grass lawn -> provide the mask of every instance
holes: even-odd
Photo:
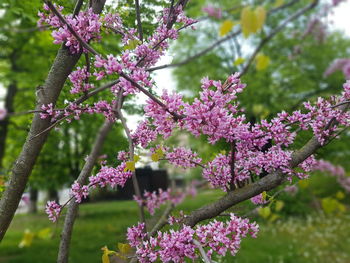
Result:
[[[336,262],[343,263],[350,263],[350,215],[342,215],[327,218],[315,215],[306,219],[297,218],[273,223],[259,222],[261,230],[257,239],[247,238],[243,241],[241,251],[234,257],[228,256],[216,261],[225,262],[248,263],[258,262],[295,263],[313,262],[324,263]],[[101,247],[106,245],[111,249],[115,249],[116,242],[125,242],[125,231],[127,227],[137,222],[137,207],[134,201],[116,201],[82,205],[75,225],[71,248],[70,263],[90,263],[101,262]],[[60,230],[63,222],[52,224],[43,213],[36,215],[17,215],[14,220],[8,232],[0,246],[0,263],[47,263],[56,261]],[[25,229],[30,229],[33,233],[48,227],[55,233],[54,238],[45,240],[34,238],[31,247],[19,248],[18,245],[22,238]],[[180,206],[181,210],[188,211],[216,199],[221,193],[212,191],[202,193],[194,200],[190,199]]]

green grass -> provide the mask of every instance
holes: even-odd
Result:
[[[272,223],[260,222],[261,230],[257,239],[249,238],[244,239],[241,250],[235,257],[228,256],[219,260],[221,262],[250,263],[260,262],[269,263],[303,263],[313,262],[324,263],[333,262],[346,263],[350,262],[350,215],[344,215],[329,217],[314,216],[307,219],[297,218]],[[71,248],[70,263],[89,263],[101,262],[101,247],[107,245],[110,249],[114,249],[117,242],[125,242],[125,231],[127,227],[137,222],[138,209],[134,201],[115,201],[81,205],[79,216],[75,225]],[[51,223],[43,213],[36,215],[17,215],[14,220],[8,232],[0,246],[0,263],[45,263],[56,261],[59,238],[62,222],[56,225]],[[17,247],[26,228],[36,232],[49,226],[55,234],[52,239],[44,240],[35,238],[30,247],[22,248]],[[218,198],[222,193],[212,191],[199,194],[195,200],[190,199],[178,207],[185,211],[189,211]]]

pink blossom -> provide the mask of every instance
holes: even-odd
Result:
[[[338,70],[342,70],[344,74],[344,76],[348,79],[350,78],[350,74],[349,70],[350,64],[350,59],[344,58],[340,58],[342,59],[335,59],[331,64],[326,70],[324,73],[324,76],[327,77],[333,73]]]
[[[158,259],[162,262],[185,262],[185,257],[194,260],[198,258],[198,248],[193,242],[194,238],[198,241],[204,249],[207,249],[209,258],[213,252],[225,256],[229,251],[232,255],[236,254],[240,247],[241,240],[249,234],[255,238],[258,231],[258,225],[255,223],[250,223],[248,219],[242,219],[231,214],[229,220],[225,222],[221,222],[214,220],[205,225],[200,225],[193,229],[188,226],[183,226],[179,231],[171,230],[168,232],[158,232],[156,236],[145,240],[146,235],[143,233],[144,229],[144,224],[132,227],[128,229],[127,238],[131,246],[136,248],[136,254],[140,262],[154,262]]]
[[[86,11],[81,11],[78,15],[74,17],[71,15],[63,15],[68,24],[72,27],[75,32],[86,42],[88,42],[92,39],[100,39],[100,33],[101,23],[99,20],[99,16],[93,12],[91,8]],[[41,27],[44,23],[50,25],[56,29],[51,33],[54,39],[54,43],[57,44],[65,43],[66,46],[69,47],[70,52],[74,54],[80,52],[82,48],[79,42],[70,31],[66,25],[62,25],[58,18],[52,13],[47,14],[39,12],[40,21],[39,19],[38,24]],[[49,12],[48,7],[44,4],[44,9]],[[64,9],[59,6],[59,13]],[[83,49],[84,52],[87,51]]]
[[[208,14],[209,16],[219,19],[222,17],[222,9],[220,8],[214,7],[210,5],[207,6],[202,8],[202,11]]]
[[[173,151],[168,151],[166,154],[166,158],[169,162],[170,163],[177,167],[190,168],[196,167],[196,165],[200,164],[201,160],[202,159],[198,157],[197,153],[193,153],[190,149],[186,149],[185,147],[178,147],[173,149]]]
[[[252,203],[256,204],[257,205],[265,204],[267,202],[264,198],[262,193],[258,195],[253,197],[250,199]]]
[[[54,201],[48,201],[46,205],[45,211],[49,218],[52,222],[56,222],[61,212],[61,209],[62,207]]]

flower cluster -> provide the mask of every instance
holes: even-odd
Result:
[[[71,187],[71,194],[75,197],[75,201],[78,203],[81,203],[83,199],[87,198],[87,197],[89,194],[89,187],[86,185],[82,186],[77,182],[75,182]]]
[[[350,192],[350,177],[346,175],[344,168],[340,166],[336,166],[329,162],[324,160],[317,160],[314,165],[313,170],[317,170],[323,172],[325,172],[337,178],[338,183],[348,192]]]
[[[85,113],[90,114],[103,114],[108,121],[114,122],[116,117],[115,116],[114,106],[116,102],[112,100],[112,105],[106,101],[101,100],[97,102],[92,105],[82,105],[80,106],[74,103],[69,103],[69,105],[63,109],[55,109],[52,103],[45,105],[44,103],[41,107],[42,112],[40,114],[41,119],[45,119],[51,117],[51,121],[55,121],[59,115],[58,113],[61,112],[64,117],[66,117],[67,122],[71,122],[72,118],[79,120],[81,115]]]
[[[342,70],[343,73],[346,79],[350,79],[350,59],[346,58],[341,58],[343,59],[338,59],[334,60],[324,73],[325,78],[326,77],[338,70]]]
[[[132,176],[132,172],[126,170],[126,163],[122,162],[120,165],[115,168],[106,166],[101,167],[100,171],[94,176],[89,177],[90,184],[88,184],[92,187],[96,187],[97,185],[100,187],[106,187],[107,185],[111,187],[119,186],[123,187],[128,179]]]
[[[61,212],[62,207],[54,201],[48,201],[46,205],[45,211],[49,218],[52,222],[56,222]]]
[[[220,8],[209,5],[204,7],[203,6],[202,11],[208,14],[208,16],[213,17],[219,19],[222,17],[222,9]]]
[[[256,204],[257,205],[265,204],[267,202],[265,198],[264,197],[263,193],[262,193],[258,195],[253,197],[250,199],[252,203]]]
[[[73,94],[76,94],[81,92],[85,92],[94,87],[94,85],[87,82],[90,76],[91,76],[90,72],[87,71],[87,67],[85,66],[82,68],[78,67],[77,70],[73,71],[69,76],[69,78],[71,82],[73,85],[73,87],[70,92]]]
[[[170,163],[174,165],[175,166],[185,168],[192,168],[198,165],[200,165],[201,160],[202,159],[198,157],[197,153],[193,152],[189,149],[187,149],[184,147],[179,147],[175,148],[171,151],[167,151],[165,155],[165,157],[168,161]]]
[[[240,247],[241,240],[249,234],[255,238],[258,231],[258,225],[255,223],[250,223],[248,219],[243,219],[231,214],[229,220],[225,222],[220,222],[215,220],[205,225],[198,226],[194,229],[188,226],[183,226],[179,231],[171,230],[168,232],[158,232],[156,236],[145,240],[144,227],[143,223],[128,229],[127,238],[131,246],[136,248],[136,255],[141,263],[155,262],[158,258],[161,262],[184,262],[185,257],[193,260],[198,258],[198,247],[194,244],[193,240],[197,240],[206,251],[209,259],[214,252],[224,256],[229,251],[232,255],[236,254]]]
[[[67,25],[61,23],[58,17],[51,13],[47,13],[51,9],[44,3],[44,10],[47,12],[39,12],[38,15],[40,18],[38,22],[38,26],[43,26],[45,23],[57,29],[52,32],[55,44],[59,44],[64,43],[69,49],[71,53],[79,53],[82,49],[81,45],[68,28]],[[90,41],[92,39],[100,39],[100,35],[101,23],[99,20],[99,16],[93,12],[91,8],[86,11],[81,11],[77,16],[69,15],[63,16],[67,22],[80,37],[86,42]],[[58,9],[59,12],[63,10],[63,7],[59,6]]]
[[[168,189],[165,191],[162,189],[158,189],[158,191],[155,191],[151,192],[145,191],[142,197],[137,197],[139,196],[134,195],[134,199],[140,206],[144,204],[147,208],[150,214],[153,215],[155,211],[155,209],[159,208],[162,204],[169,202],[175,205],[176,205],[182,202],[186,196],[186,195],[190,195],[194,196],[196,194],[194,186],[190,186],[192,187],[189,187],[184,191]]]
[[[181,95],[176,93],[168,94],[166,90],[164,90],[161,98],[166,106],[166,109],[153,100],[151,99],[148,100],[145,107],[144,106],[145,115],[153,120],[152,124],[156,127],[155,130],[157,133],[163,135],[164,138],[168,138],[171,135],[174,128],[178,126],[176,121],[171,113],[176,113],[180,115],[183,113],[183,108],[185,105],[183,101]]]

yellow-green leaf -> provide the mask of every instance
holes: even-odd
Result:
[[[245,59],[241,57],[238,57],[234,62],[234,66],[237,66],[242,64],[243,62],[244,64]]]
[[[154,162],[158,162],[160,158],[159,159],[159,155],[157,153],[153,153],[151,156],[152,161]]]
[[[133,171],[131,172],[135,171],[135,161],[129,161],[127,162],[126,163],[126,168],[125,166],[124,171]]]
[[[134,155],[134,161],[135,163],[139,161],[140,160],[140,156],[138,155]]]
[[[109,250],[107,246],[102,247],[101,249],[103,252],[102,259],[102,263],[110,263],[109,255],[117,254],[117,252],[112,250]]]
[[[270,216],[271,212],[271,211],[270,207],[266,206],[268,207],[263,207],[258,209],[258,214],[265,219],[266,219]]]
[[[259,53],[256,58],[256,68],[258,71],[265,70],[268,66],[270,63],[270,58],[267,56],[261,53]]]
[[[300,188],[301,187],[303,189],[307,188],[309,185],[309,181],[306,179],[302,179],[304,180],[300,180],[298,183]]]
[[[228,34],[232,29],[235,25],[236,23],[233,21],[229,20],[225,20],[221,25],[220,27],[219,34],[220,36],[224,36]]]
[[[260,6],[256,8],[255,12],[256,20],[255,31],[254,33],[260,30],[263,26],[265,22],[266,18],[266,11],[264,7]]]
[[[141,42],[139,40],[135,39],[133,40],[129,40],[127,45],[124,46],[124,50],[132,50],[136,48]]]
[[[19,244],[19,248],[28,247],[30,247],[32,243],[34,237],[34,233],[33,233],[28,229],[26,229],[24,233],[23,237],[20,243]]]
[[[346,209],[344,205],[342,204],[336,199],[330,197],[326,197],[321,200],[321,204],[323,209],[326,214],[329,214],[335,212],[344,212]]]
[[[41,239],[49,239],[51,236],[51,229],[49,228],[45,228],[41,230],[37,233],[37,236]]]
[[[280,216],[277,214],[271,214],[271,217],[269,219],[270,222],[273,222],[277,220]]]
[[[336,194],[336,198],[339,200],[341,200],[345,198],[345,196],[344,192],[340,191],[339,190]]]
[[[267,195],[266,191],[263,191],[262,194],[262,200],[265,201],[267,197]]]
[[[279,200],[277,202],[276,200],[275,206],[275,210],[278,211],[282,210],[282,209],[284,206],[284,202]]]
[[[110,262],[108,254],[105,254],[105,252],[102,256],[102,263],[110,263]]]
[[[131,251],[131,247],[130,245],[126,243],[127,244],[122,243],[118,243],[118,247],[119,251],[123,254],[127,254]]]
[[[254,12],[252,11],[250,6],[244,7],[241,13],[241,19],[240,21],[243,34],[246,39],[251,33],[255,32],[256,24],[256,16]]]
[[[274,8],[277,8],[283,5],[284,4],[284,0],[276,0],[274,4],[273,5]]]
[[[163,158],[164,157],[164,153],[161,147],[157,149],[156,152],[158,154],[159,158]]]

